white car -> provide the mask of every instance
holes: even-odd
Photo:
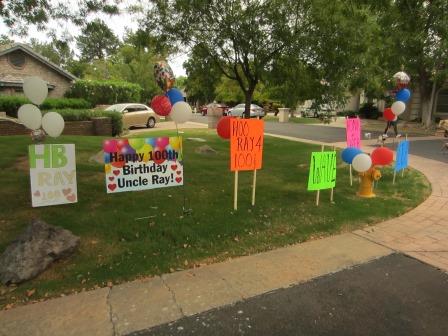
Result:
[[[145,126],[152,129],[159,120],[158,115],[149,107],[143,104],[124,103],[122,104],[117,104],[109,106],[105,111],[115,111],[123,114],[123,118],[122,119],[124,128],[128,128],[132,126]]]
[[[243,104],[239,104],[232,108],[228,110],[227,115],[230,116],[244,117],[245,106],[244,102]],[[263,118],[265,114],[263,108],[257,105],[251,103],[250,108],[250,117],[252,118],[259,117]]]

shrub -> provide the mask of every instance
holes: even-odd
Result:
[[[358,114],[358,112],[350,110],[345,110],[347,111],[343,111],[337,112],[337,116],[350,117],[356,117]]]
[[[123,126],[122,119],[122,114],[117,112],[111,111],[98,110],[78,109],[79,110],[73,109],[63,109],[61,110],[56,110],[64,119],[64,121],[86,121],[90,120],[95,117],[110,117],[112,122],[112,135],[117,135],[121,134]],[[49,111],[44,111],[43,114],[44,114]]]
[[[378,119],[380,113],[377,107],[372,104],[374,103],[365,103],[360,109],[359,111],[359,115],[364,118],[369,119]]]
[[[53,98],[48,98],[39,106],[42,110],[63,109],[79,109],[87,109],[91,107],[91,104],[87,101],[83,99]],[[26,97],[22,96],[0,96],[0,111],[4,111],[8,114],[6,115],[17,118],[17,112],[21,105],[31,103]]]
[[[89,101],[92,105],[105,104],[111,105],[111,104],[131,102],[140,102],[141,96],[143,89],[137,84],[121,81],[111,81],[89,80],[77,80],[66,94],[67,97],[76,98],[83,98]]]

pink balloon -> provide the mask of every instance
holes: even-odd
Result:
[[[165,148],[169,143],[169,138],[167,137],[160,137],[156,139],[156,146],[161,148]]]
[[[105,140],[103,143],[103,149],[104,151],[109,153],[118,151],[117,142],[116,140]]]

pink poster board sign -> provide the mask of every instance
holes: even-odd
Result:
[[[347,147],[353,147],[360,148],[361,144],[360,145],[361,129],[361,123],[359,118],[355,118],[347,118],[346,121],[346,131]]]

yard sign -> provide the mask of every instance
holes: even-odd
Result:
[[[103,144],[105,167],[105,175],[106,189],[107,193],[113,193],[129,191],[135,191],[183,185],[183,167],[181,154],[182,139],[179,137],[160,137],[158,138],[143,138],[117,139],[105,140]]]
[[[262,165],[264,122],[258,119],[232,119],[230,131],[231,137],[230,139],[231,145],[230,153],[231,157],[230,163],[231,167],[231,171],[254,170],[261,169]]]
[[[47,206],[77,202],[76,162],[75,155],[75,144],[39,144],[39,145],[29,145],[29,153],[30,175],[32,203],[33,207]]]
[[[347,147],[353,147],[360,148],[361,125],[361,124],[360,120],[357,116],[356,118],[346,118],[346,131]]]
[[[395,172],[398,172],[408,167],[408,163],[409,145],[409,141],[405,140],[406,141],[401,141],[398,145],[398,147],[396,153],[396,160],[395,169],[394,167]]]
[[[308,183],[308,190],[311,191],[334,188],[336,184],[336,151],[324,151],[320,152],[312,152],[311,159],[309,176]]]

